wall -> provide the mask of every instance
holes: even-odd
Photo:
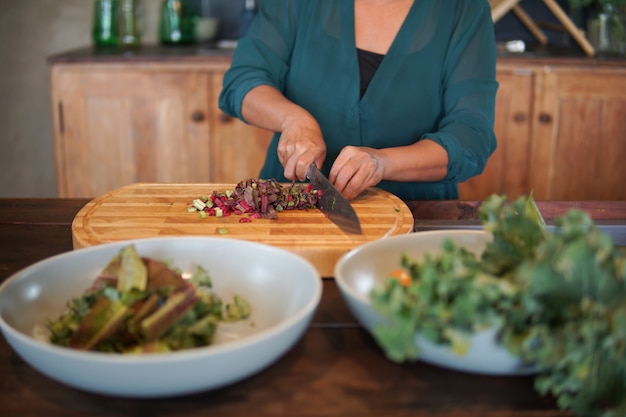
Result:
[[[50,103],[50,89],[48,67],[46,61],[47,56],[90,44],[92,2],[85,0],[29,0],[25,1],[3,1],[0,16],[0,60],[1,64],[0,77],[0,197],[56,197],[56,184]],[[156,39],[156,28],[158,0],[146,0],[145,23],[147,28],[155,27],[152,34],[146,29],[146,40]]]
[[[0,197],[56,197],[56,180],[51,119],[49,74],[46,59],[51,55],[90,45],[91,41],[91,24],[93,0],[40,0],[6,1],[2,0],[0,18],[0,144]],[[143,41],[147,44],[157,42],[158,24],[161,0],[141,0],[143,8]],[[201,0],[212,5],[214,11],[224,18],[227,24],[222,30],[220,37],[228,37],[237,32],[231,28],[243,4],[243,0]]]

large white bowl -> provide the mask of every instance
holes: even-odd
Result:
[[[314,266],[304,259],[285,250],[254,242],[206,237],[174,237],[142,239],[101,245],[62,254],[37,263],[13,275],[0,286],[0,327],[7,341],[26,362],[50,378],[79,389],[109,395],[129,397],[147,397],[181,395],[220,387],[244,379],[267,367],[289,350],[303,335],[320,301],[322,289],[321,279]],[[243,296],[252,306],[249,320],[232,324],[220,323],[216,343],[206,347],[169,353],[124,355],[79,351],[52,345],[37,335],[48,319],[57,319],[70,299],[81,294],[121,248],[133,242],[140,255],[172,262],[184,271],[191,272],[199,265],[203,266],[212,278],[214,290],[226,302],[235,294]]]
[[[445,239],[449,239],[479,255],[491,239],[491,235],[487,232],[475,230],[437,230],[390,237],[367,243],[345,254],[335,266],[335,278],[342,295],[352,313],[365,328],[371,332],[376,324],[383,323],[387,320],[373,308],[370,299],[370,294],[373,288],[384,281],[389,272],[399,267],[402,254],[406,254],[412,258],[419,259],[427,253],[435,254],[442,252],[442,244]],[[428,341],[416,334],[415,342],[419,350],[419,359],[430,364],[465,372],[496,375],[520,375],[534,373],[533,368],[511,354],[499,343],[496,329],[490,329],[476,333],[471,339],[471,344],[467,354],[460,356],[452,352],[448,347],[435,344]]]

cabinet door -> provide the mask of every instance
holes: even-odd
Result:
[[[128,184],[139,182],[206,182],[209,178],[209,130],[208,115],[209,85],[207,72],[175,71],[167,68],[146,66],[135,68],[100,65],[96,66],[70,65],[56,65],[52,69],[52,92],[58,184],[58,196],[63,197],[94,197]]]
[[[265,159],[266,152],[273,133],[247,124],[222,112],[218,106],[218,98],[221,90],[224,73],[215,71],[212,75],[212,96],[210,101],[212,118],[211,123],[210,164],[210,177],[214,183],[234,184],[249,178],[258,178]]]
[[[586,68],[547,68],[538,77],[536,111],[534,117],[536,125],[531,154],[530,184],[536,191],[535,198],[545,200],[626,200],[626,134],[624,128],[626,117],[626,69],[622,67],[607,68],[590,67]]]
[[[525,195],[529,193],[527,179],[529,149],[530,123],[534,77],[533,71],[519,70],[512,68],[499,68],[497,72],[499,87],[496,98],[496,105],[494,129],[497,140],[497,149],[489,160],[483,173],[459,185],[459,194],[461,200],[483,200],[491,194],[504,194],[510,199],[515,199],[520,195]]]

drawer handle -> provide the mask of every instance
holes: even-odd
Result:
[[[204,121],[205,117],[204,113],[201,111],[194,111],[191,117],[194,122],[200,122]]]
[[[550,114],[546,113],[541,113],[539,116],[539,121],[542,123],[547,124],[552,122],[552,117]]]
[[[526,121],[526,115],[523,113],[516,113],[514,117],[514,121],[518,123],[522,123]]]

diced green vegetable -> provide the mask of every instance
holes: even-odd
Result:
[[[194,207],[198,210],[202,211],[207,206],[205,202],[200,199],[194,199],[192,203]]]
[[[235,295],[233,298],[233,302],[226,305],[223,319],[226,321],[238,321],[242,319],[248,318],[250,313],[250,307],[246,301],[239,295]]]

